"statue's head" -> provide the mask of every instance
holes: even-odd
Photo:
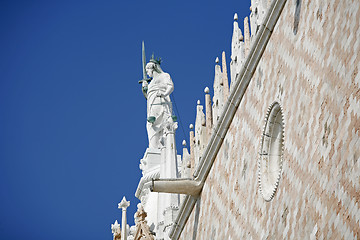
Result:
[[[155,57],[154,59],[154,54],[152,54],[151,59],[150,59],[148,64],[146,66],[146,70],[147,74],[151,77],[153,77],[153,71],[158,72],[156,73],[161,73],[163,72],[160,66],[161,62],[161,58],[156,59]]]
[[[146,72],[149,77],[153,77],[153,73],[154,71],[158,73],[162,73],[164,71],[161,68],[159,63],[153,62],[150,60],[149,64],[148,62],[145,69],[146,69]]]

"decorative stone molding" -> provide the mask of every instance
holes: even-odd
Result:
[[[175,134],[175,130],[176,131],[178,127],[178,123],[176,122],[166,122],[165,126],[164,127],[164,134],[166,135],[170,133]]]
[[[153,172],[154,170],[159,168],[160,164],[160,156],[161,152],[159,149],[155,149],[147,148],[142,159],[140,160],[140,164],[139,168],[142,170],[142,174],[145,175],[149,173],[149,172]]]
[[[154,238],[153,234],[150,230],[149,226],[147,225],[147,221],[144,219],[147,217],[147,213],[144,210],[143,206],[140,204],[138,204],[138,209],[135,215],[137,220],[135,233],[134,236],[134,240],[154,240]]]
[[[145,187],[142,192],[140,196],[140,200],[142,204],[146,205],[147,202],[149,197],[150,189],[147,187]]]
[[[268,201],[272,200],[276,192],[280,179],[283,161],[284,135],[284,121],[282,112],[282,108],[278,102],[274,102],[268,109],[265,120],[265,124],[263,132],[261,139],[258,165],[259,177],[259,183],[260,191],[265,200]]]
[[[145,175],[141,178],[136,191],[135,196],[140,200],[145,193],[146,195],[145,189],[150,187],[152,179],[156,179],[160,178],[160,172],[158,171],[154,171],[156,172],[152,172]]]
[[[120,225],[117,220],[113,223],[115,224],[111,224],[111,228],[113,236],[113,239],[116,240],[120,240],[121,238],[121,232]]]
[[[179,207],[174,205],[172,205],[166,208],[165,209],[163,213],[165,215],[166,212],[169,211],[175,211],[179,210]]]
[[[129,231],[128,240],[134,240],[134,236],[136,232],[136,226],[131,226],[129,229]]]

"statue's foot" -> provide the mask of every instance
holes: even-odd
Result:
[[[149,116],[147,119],[148,122],[150,123],[154,123],[156,119],[154,116]]]

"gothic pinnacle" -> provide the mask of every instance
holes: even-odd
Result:
[[[247,57],[249,53],[250,49],[250,32],[249,28],[248,17],[245,17],[244,22],[244,36],[245,42],[244,40],[245,44],[245,57]]]
[[[224,101],[226,101],[228,97],[229,93],[229,87],[227,71],[226,60],[225,51],[223,51],[222,54],[222,82],[224,87],[223,92],[224,97]]]

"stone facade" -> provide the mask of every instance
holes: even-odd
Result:
[[[239,28],[238,15],[234,16],[233,33],[229,69],[226,64],[226,54],[222,51],[221,62],[216,58],[213,90],[214,94],[211,98],[209,88],[205,88],[204,106],[198,101],[196,109],[196,121],[190,127],[189,152],[184,141],[183,156],[177,155],[175,140],[176,122],[165,131],[166,140],[161,149],[147,149],[140,165],[143,175],[140,180],[136,195],[142,202],[135,218],[138,222],[127,231],[126,226],[126,212],[122,222],[122,234],[117,220],[112,226],[114,238],[143,239],[299,239],[360,239],[360,31],[360,2],[356,0],[251,0],[251,15],[240,21],[244,26],[244,36]]]
[[[194,208],[181,234],[180,239],[359,239],[360,235],[360,61],[360,2],[356,0],[316,0],[312,1],[288,0],[285,6],[232,122]],[[276,101],[282,108],[284,125],[283,160],[278,188],[272,200],[266,202],[259,190],[259,170],[258,165],[260,146],[267,110]],[[257,5],[253,5],[250,23],[252,32],[257,19],[253,16]],[[217,68],[217,82],[220,75]],[[230,70],[238,68],[232,66]],[[231,76],[237,75],[231,72]]]

